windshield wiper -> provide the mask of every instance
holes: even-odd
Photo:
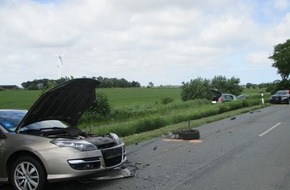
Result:
[[[40,128],[39,131],[43,131],[50,130],[48,131],[55,130],[62,130],[66,128],[60,127],[50,127],[48,128]]]

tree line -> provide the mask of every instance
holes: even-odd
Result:
[[[123,78],[119,79],[115,78],[110,78],[104,77],[98,76],[100,77],[92,77],[92,79],[98,80],[102,83],[97,87],[100,88],[137,88],[141,87],[140,83],[136,81],[127,81],[127,80]],[[69,80],[73,79],[73,77],[64,77],[56,80],[50,79],[36,79],[32,81],[27,81],[22,83],[21,85],[24,89],[31,90],[39,90],[51,88],[51,86],[56,86],[65,82]]]

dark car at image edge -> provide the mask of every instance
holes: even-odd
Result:
[[[285,104],[289,104],[290,92],[290,90],[280,90],[278,91],[270,97],[269,102],[275,104],[280,104],[284,103]]]

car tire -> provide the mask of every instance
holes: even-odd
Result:
[[[199,139],[200,137],[200,133],[199,131],[194,129],[195,130],[188,130],[179,132],[179,138],[185,140],[190,140]]]
[[[42,166],[39,162],[39,161],[34,158],[30,156],[24,156],[19,158],[13,163],[13,164],[10,170],[10,181],[15,190],[21,190],[25,189],[30,190],[43,190],[45,187],[47,183],[47,179],[46,174]]]

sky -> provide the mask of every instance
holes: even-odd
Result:
[[[198,77],[211,79],[216,76],[235,77],[240,79],[241,84],[252,83],[257,84],[274,81],[281,78],[277,73],[277,69],[272,67],[273,60],[267,59],[273,52],[275,45],[286,42],[290,35],[290,0],[141,0],[0,0],[0,85],[16,85],[21,86],[22,82],[31,81],[35,79],[57,79],[61,77],[94,77],[123,78],[129,81],[137,81],[144,87],[151,81],[155,86],[164,85],[180,85]],[[65,53],[62,57],[63,66],[57,56]]]

